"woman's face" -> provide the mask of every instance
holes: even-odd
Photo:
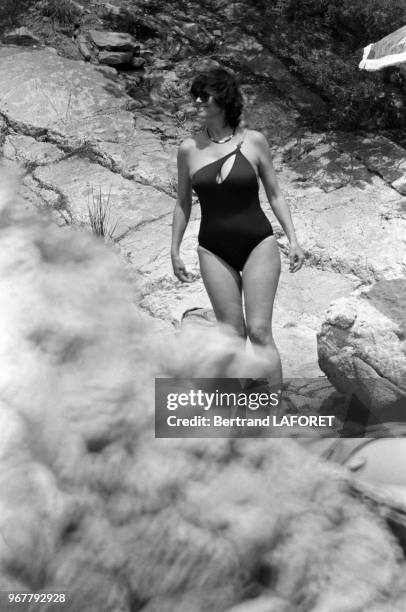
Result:
[[[203,121],[217,117],[222,117],[224,114],[224,110],[217,103],[215,99],[215,93],[207,87],[194,101],[196,112],[197,117]]]

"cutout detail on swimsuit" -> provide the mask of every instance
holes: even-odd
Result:
[[[233,167],[236,160],[236,153],[235,153],[227,159],[226,160],[221,166],[216,176],[216,183],[219,184],[223,183],[231,173]],[[226,173],[224,177],[223,175],[223,169]]]
[[[223,156],[197,169],[191,176],[191,180],[193,181],[196,175],[205,169],[208,168],[213,165],[220,162],[231,155],[235,154],[236,153],[236,149],[234,149],[234,150]]]
[[[211,166],[221,161],[230,155],[234,154],[234,155],[238,152],[233,150],[231,153],[205,165],[195,171],[191,176],[192,185],[197,174]],[[251,168],[258,182],[259,178],[257,172],[252,162],[239,150],[240,155],[244,158]],[[234,165],[230,168],[230,172],[220,182],[223,183],[229,175]],[[217,180],[216,178],[216,182],[218,182]]]
[[[226,176],[222,176],[222,169],[227,165],[223,164],[217,174],[215,179],[217,184],[223,183],[229,175],[234,165],[236,157],[236,153],[239,151],[241,155],[247,159],[241,151],[241,147],[244,141],[245,135],[245,130],[241,139],[236,146],[235,149],[223,156],[214,161],[207,164],[196,170],[190,177],[192,182],[197,174],[201,171],[217,163],[221,162],[226,159],[233,155],[233,160],[230,166],[229,165],[229,170]],[[254,169],[252,164],[248,159],[247,161],[252,167]],[[255,170],[254,171],[257,177],[257,174]]]

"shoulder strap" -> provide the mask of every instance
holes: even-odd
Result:
[[[237,144],[236,148],[239,149],[240,149],[243,143],[246,133],[246,129],[244,129],[243,134],[242,134],[240,142]]]

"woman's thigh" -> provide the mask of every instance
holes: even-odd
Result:
[[[232,325],[237,331],[241,335],[245,336],[245,327],[242,303],[242,294],[241,277],[235,270],[222,259],[210,251],[199,245],[197,249],[199,258],[201,275],[215,314],[217,320]]]
[[[250,254],[242,272],[242,283],[244,298],[246,319],[248,327],[251,325],[266,325],[270,327],[272,323],[272,316],[274,300],[279,280],[281,266],[279,250],[275,236],[270,236],[257,245]]]

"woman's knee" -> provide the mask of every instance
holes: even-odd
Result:
[[[274,344],[271,325],[267,322],[258,321],[248,322],[247,333],[249,338],[251,342],[265,346],[273,345]]]
[[[240,322],[232,321],[225,319],[218,318],[218,322],[224,323],[230,326],[237,335],[243,339],[246,340],[247,336],[247,330],[244,321]]]

